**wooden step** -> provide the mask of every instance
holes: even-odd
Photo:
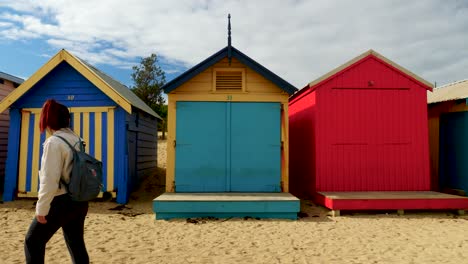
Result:
[[[466,197],[431,191],[370,191],[368,192],[318,192],[314,198],[316,203],[324,206],[332,210],[403,210],[419,210],[430,209],[438,210],[442,209],[453,210],[464,210],[468,209],[468,197]]]
[[[190,218],[197,217],[211,217],[222,218],[241,217],[266,218],[297,219],[297,214],[300,209],[300,203],[299,199],[288,193],[164,193],[153,200],[153,210],[156,215],[156,219]]]

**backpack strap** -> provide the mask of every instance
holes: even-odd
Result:
[[[52,135],[59,138],[63,141],[69,146],[73,153],[75,153],[77,150],[64,138],[58,135]],[[79,143],[80,145],[80,150],[83,151],[84,151],[83,142],[79,136],[79,140],[75,145]],[[60,177],[60,182],[63,184],[68,188],[68,184],[64,181],[62,177]],[[60,184],[59,187],[60,189]]]
[[[67,144],[72,150],[72,151],[76,151],[76,150],[67,140],[62,137],[58,135],[54,135],[54,136],[59,138]],[[80,140],[81,142],[81,139]]]

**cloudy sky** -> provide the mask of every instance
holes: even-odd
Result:
[[[140,58],[156,53],[160,56],[162,66],[170,80],[227,45],[227,14],[232,13],[232,45],[295,86],[299,88],[367,50],[373,49],[432,83],[437,82],[438,86],[451,82],[468,78],[468,0],[437,1],[433,0],[410,1],[404,0],[356,0],[268,0],[264,1],[248,0],[227,1],[205,0],[79,0],[0,0],[0,71],[26,78],[31,75],[58,51],[63,48],[88,61],[126,85],[131,86],[131,67],[139,62]]]

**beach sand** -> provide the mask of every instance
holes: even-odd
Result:
[[[160,167],[154,177],[149,177],[139,189],[132,194],[129,204],[123,206],[111,201],[99,201],[90,203],[90,210],[86,221],[85,240],[92,263],[294,263],[468,263],[468,216],[458,216],[449,211],[435,212],[407,212],[402,216],[398,216],[395,211],[349,213],[339,217],[330,217],[326,209],[314,205],[309,201],[302,201],[300,220],[210,219],[196,219],[190,223],[185,219],[173,220],[156,220],[152,208],[152,199],[164,192],[165,158],[165,142],[160,142],[158,162]],[[34,215],[34,199],[22,199],[0,204],[0,263],[24,263],[23,242],[25,234]],[[48,243],[46,253],[46,263],[72,263],[60,230]]]

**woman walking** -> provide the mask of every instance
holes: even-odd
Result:
[[[59,228],[62,228],[65,241],[72,259],[73,263],[89,263],[89,259],[84,240],[84,224],[88,209],[88,202],[73,202],[67,192],[66,187],[62,182],[69,183],[72,167],[73,153],[69,146],[61,139],[55,136],[59,136],[67,140],[72,146],[76,146],[78,151],[79,145],[74,143],[79,142],[79,137],[69,128],[70,122],[70,114],[66,106],[60,104],[54,100],[47,100],[42,107],[40,121],[40,130],[42,134],[46,130],[52,135],[43,143],[43,152],[41,160],[41,168],[39,172],[40,185],[36,207],[35,217],[30,226],[25,239],[25,254],[27,263],[44,263],[45,251],[46,244]]]

